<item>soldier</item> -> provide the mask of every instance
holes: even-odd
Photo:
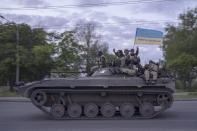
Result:
[[[134,52],[134,49],[131,49],[130,51],[130,55],[133,56],[138,56],[139,52],[139,48],[138,46],[136,52]]]
[[[169,75],[169,71],[165,68],[166,67],[159,64],[157,65],[159,65],[158,74],[159,77],[169,77],[170,73]]]
[[[126,68],[124,67],[120,68],[121,72],[124,73],[125,73],[130,76],[135,76],[136,74],[136,70],[132,67],[134,66],[127,66]]]
[[[98,54],[99,58],[97,62],[97,66],[94,66],[91,68],[91,72],[95,72],[94,71],[99,68],[103,68],[106,67],[106,60],[105,56],[104,56],[102,51],[98,51]]]
[[[139,52],[139,48],[137,46],[137,49],[135,53],[133,48],[132,50],[131,48],[130,55],[131,64],[134,64],[136,66],[135,69],[140,62],[140,58],[138,56]]]
[[[98,54],[99,58],[98,63],[99,67],[103,67],[101,68],[106,67],[106,59],[102,51],[99,51]]]
[[[126,66],[125,65],[125,57],[122,51],[123,50],[119,50],[116,52],[114,48],[113,50],[114,54],[118,57],[117,63],[116,61],[117,66],[122,67]]]
[[[117,64],[121,66],[119,66],[120,68],[119,69],[121,72],[131,76],[134,76],[136,74],[136,70],[133,69],[130,63],[130,57],[129,50],[127,49],[124,50],[124,56],[123,54],[121,50],[120,50],[116,52],[114,51],[116,50],[113,50],[116,55],[117,55],[119,59],[118,62],[120,64]]]
[[[138,57],[139,51],[139,49],[138,46],[136,52],[134,52],[134,49],[131,49],[130,52],[130,63],[133,67],[134,70],[137,70],[138,65],[139,67],[140,62],[140,58]]]
[[[131,61],[130,59],[129,50],[127,49],[124,50],[125,58],[125,66],[129,66]]]
[[[150,75],[152,75],[152,83],[153,85],[156,81],[158,76],[158,65],[152,61],[150,60],[148,65],[145,65],[145,70],[144,74],[145,76],[145,80],[147,84],[150,82]]]

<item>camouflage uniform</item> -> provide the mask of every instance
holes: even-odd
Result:
[[[113,50],[115,54],[118,58],[117,62],[116,60],[116,65],[120,67],[124,67],[125,65],[125,57],[122,51],[123,50],[117,50],[119,51],[115,52],[115,49]]]
[[[130,62],[132,61],[131,56],[128,52],[127,54],[126,51],[129,51],[126,49],[125,51],[125,66],[121,68],[121,70],[122,72],[127,74],[131,76],[135,76],[136,74],[136,66]]]
[[[137,67],[140,62],[140,58],[138,56],[139,52],[139,48],[138,47],[135,53],[133,48],[132,50],[131,48],[130,58],[131,64],[132,64],[134,69],[137,70]]]
[[[147,65],[147,66],[144,73],[146,82],[147,84],[150,80],[150,75],[152,75],[153,79],[152,77],[153,83],[157,80],[158,74],[158,65],[155,63],[151,61],[150,60],[149,65]]]
[[[126,56],[125,57],[126,61],[125,59],[127,69],[123,69],[123,72],[126,73],[131,76],[135,76],[137,72],[137,66],[139,63],[137,56],[138,56],[139,51],[138,47],[136,53],[134,53],[134,49],[131,49],[131,53]]]
[[[102,55],[104,54],[100,52],[99,56],[98,61],[97,60],[98,65],[94,66],[91,68],[91,72],[93,72],[97,69],[99,68],[103,68],[106,67],[106,59],[104,55]]]
[[[101,57],[100,55],[98,62],[98,66],[104,68],[102,67],[106,67],[106,59],[104,55],[102,55]]]
[[[136,74],[136,70],[132,68],[134,67],[129,68],[122,67],[121,69],[120,67],[121,72],[128,74],[130,76],[135,76]]]
[[[124,50],[125,56],[125,66],[129,66],[131,61],[130,58],[129,50],[127,49]]]
[[[132,57],[130,54],[130,60],[131,62],[130,63],[133,67],[134,70],[138,69],[137,68],[137,57],[133,55]]]

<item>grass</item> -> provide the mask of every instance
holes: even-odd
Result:
[[[185,99],[189,98],[187,99],[192,98],[197,98],[197,92],[190,92],[192,93],[188,93],[188,95],[174,95],[174,96],[175,99],[184,98],[182,99],[187,98]]]
[[[197,96],[187,95],[175,95],[174,98],[176,99],[178,99],[183,98],[181,99],[187,98],[185,99],[189,98],[187,99],[192,98],[197,98]]]
[[[190,92],[189,95],[197,97],[197,92]]]
[[[184,92],[184,90],[182,89],[178,89],[180,88],[176,89],[176,92],[179,93]]]
[[[21,97],[21,95],[15,91],[14,92],[10,92],[9,89],[5,88],[7,89],[0,89],[0,97]]]

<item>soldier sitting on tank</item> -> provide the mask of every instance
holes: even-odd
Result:
[[[122,70],[125,66],[125,57],[122,51],[123,50],[119,50],[116,52],[114,48],[113,50],[114,54],[119,58],[116,60],[114,65],[115,65],[114,71],[118,74],[124,72]]]
[[[124,50],[125,60],[125,65],[128,66],[129,66],[131,61],[130,58],[129,50],[127,49]]]
[[[148,65],[145,65],[145,70],[144,74],[146,83],[149,84],[150,83],[155,84],[158,77],[158,65],[152,61],[150,60]],[[150,81],[150,77],[152,77],[152,81]]]
[[[125,58],[125,65],[127,68],[128,69],[124,69],[123,72],[125,72],[131,76],[134,76],[139,73],[137,73],[137,68],[140,64],[140,58],[138,57],[139,49],[137,46],[137,50],[135,54],[134,49],[131,49],[130,54],[128,55],[127,56],[129,56]],[[124,52],[127,53],[127,51]],[[126,54],[124,55],[126,56]]]
[[[140,77],[144,77],[144,72],[145,70],[143,66],[139,63],[137,67],[138,67],[136,74],[136,75]]]
[[[136,74],[136,70],[134,69],[132,63],[131,65],[131,61],[129,51],[130,50],[126,49],[124,51],[125,57],[125,61],[124,66],[123,66],[120,68],[121,72],[131,76],[135,76]]]
[[[137,70],[137,68],[140,63],[140,58],[138,56],[139,52],[139,48],[137,47],[136,53],[133,48],[132,50],[131,48],[130,53],[130,58],[131,64],[132,64],[134,69]]]
[[[158,63],[159,67],[158,72],[158,77],[169,77],[170,76],[169,69],[168,71],[166,67],[159,64]]]
[[[92,67],[91,70],[92,74],[96,69],[100,68],[102,68],[106,67],[106,60],[105,56],[104,56],[102,51],[98,51],[98,58],[99,56],[97,63],[97,65]]]
[[[113,50],[114,53],[118,58],[116,62],[115,61],[116,65],[116,66],[120,67],[124,67],[125,65],[125,57],[122,51],[123,50],[119,50],[116,52],[114,48]]]

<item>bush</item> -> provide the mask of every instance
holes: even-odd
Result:
[[[182,84],[180,80],[176,80],[175,83],[175,87],[178,93],[179,92],[183,92],[184,90],[183,84]]]
[[[0,97],[21,97],[21,95],[15,91],[16,92],[10,92],[9,89],[5,88],[6,89],[0,89]]]

